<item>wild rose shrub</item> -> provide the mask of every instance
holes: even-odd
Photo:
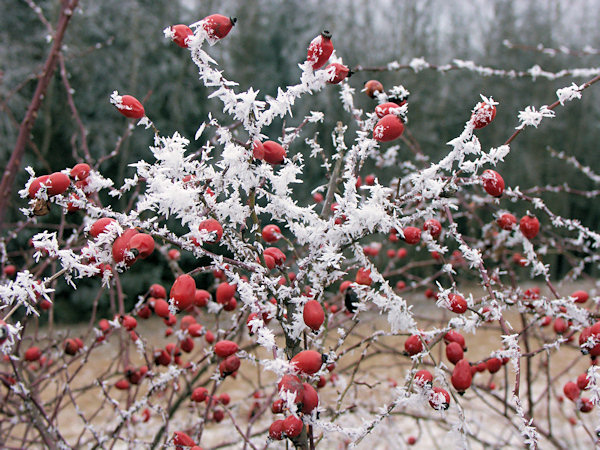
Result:
[[[474,92],[472,113],[465,113],[465,127],[441,160],[434,163],[422,153],[416,139],[405,132],[411,124],[407,88],[368,83],[365,93],[374,98],[372,111],[355,108],[356,87],[339,55],[324,59],[330,42],[325,32],[312,42],[298,82],[261,101],[253,89],[240,93],[210,55],[207,44],[217,44],[234,25],[222,16],[211,16],[195,24],[167,29],[165,35],[191,54],[202,82],[221,103],[227,122],[210,115],[194,135],[195,147],[182,135],[162,136],[139,101],[115,91],[110,98],[116,109],[155,135],[146,160],[131,162],[136,173],[118,188],[89,160],[43,178],[34,172],[20,195],[29,199],[21,229],[49,222],[43,218],[52,207],[64,209],[60,222],[33,236],[30,262],[16,270],[3,251],[19,229],[3,240],[2,305],[2,432],[10,445],[61,447],[161,446],[198,447],[219,421],[227,426],[223,444],[256,447],[287,438],[298,449],[330,444],[337,440],[353,446],[375,435],[394,447],[417,444],[424,436],[423,426],[439,437],[448,431],[459,445],[567,447],[579,441],[566,432],[553,432],[559,422],[571,422],[588,447],[597,440],[594,424],[582,415],[598,409],[600,376],[593,362],[600,351],[596,290],[571,292],[564,283],[585,278],[588,269],[597,265],[600,236],[573,218],[558,217],[545,204],[539,193],[553,189],[566,197],[579,194],[558,182],[556,186],[507,186],[501,176],[502,161],[510,155],[510,143],[523,130],[555,115],[555,107],[577,98],[596,80],[559,89],[556,103],[520,110],[517,131],[498,147],[483,149],[475,131],[492,123],[499,104]],[[98,279],[94,311],[103,291],[109,291],[114,315],[102,318],[91,316],[92,332],[80,336],[70,331],[30,335],[28,325],[52,306],[53,287],[60,277],[74,288],[82,278]],[[325,117],[318,110],[303,118],[293,116],[294,104],[325,89],[337,89],[345,113],[331,133],[335,154],[327,154],[313,129]],[[132,311],[125,310],[125,295],[119,278],[156,251],[173,273],[172,286],[147,285]],[[367,383],[365,361],[376,355],[388,357],[400,378]],[[467,347],[484,329],[495,333],[496,345],[484,359],[470,360]],[[167,345],[155,345],[139,329],[139,322],[155,315],[164,323]],[[563,253],[571,267],[564,280],[552,281],[544,257],[552,250]],[[308,157],[321,162],[329,177],[318,187],[303,184]],[[444,320],[417,317],[410,302],[427,298],[443,311]],[[590,366],[586,373],[550,373],[551,362],[569,357]],[[113,363],[82,380],[80,376],[112,344],[120,350]],[[222,385],[235,386],[257,370],[266,374],[234,400]],[[68,439],[58,420],[65,409],[76,410],[78,434]],[[101,204],[100,192],[127,199],[128,209],[119,212]],[[359,325],[381,315],[388,323],[368,335],[354,335]],[[189,269],[178,264],[184,251],[210,263]],[[599,177],[573,159],[556,154],[596,182]],[[95,396],[96,408],[91,412],[79,406],[87,395]],[[211,286],[196,286],[195,276],[212,273]],[[294,124],[274,134],[272,125],[282,118]],[[477,400],[486,404],[476,417],[469,408]],[[501,425],[503,433],[479,427],[490,423]],[[522,218],[510,214],[516,208],[529,210]],[[425,60],[414,61],[414,70],[427,68]],[[371,164],[380,172],[365,173],[364,166]],[[306,205],[307,188],[315,200]],[[562,416],[551,413],[561,403]],[[530,286],[532,280],[545,290]]]

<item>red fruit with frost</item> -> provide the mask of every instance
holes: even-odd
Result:
[[[306,325],[310,328],[315,331],[319,330],[324,321],[324,311],[321,305],[318,301],[314,300],[309,300],[305,305],[303,311],[303,318]]]
[[[130,228],[123,231],[121,235],[114,240],[112,247],[112,253],[113,259],[115,263],[119,263],[125,261],[126,256],[125,254],[128,250],[128,246],[129,242],[133,236],[139,234],[138,230],[134,228]],[[129,257],[127,262],[131,263],[135,259],[129,259]]]
[[[327,82],[331,84],[338,84],[345,79],[350,75],[350,71],[348,67],[342,64],[338,63],[332,63],[327,66],[324,70],[331,70],[332,72],[331,78]]]
[[[131,331],[137,327],[137,320],[133,317],[129,315],[126,315],[122,317],[121,321],[122,325],[127,331]]]
[[[371,272],[368,268],[360,267],[357,273],[355,280],[357,284],[359,284],[369,286],[372,284]]]
[[[589,386],[590,380],[586,373],[583,373],[578,376],[577,381],[577,385],[580,390],[585,390],[589,389]]]
[[[448,410],[450,403],[450,396],[448,392],[444,389],[439,387],[433,387],[430,393],[429,398],[429,403],[432,408],[436,410]]]
[[[574,302],[577,303],[585,303],[589,298],[589,294],[585,291],[581,290],[577,290],[570,295],[570,297],[574,298]]]
[[[282,440],[284,437],[284,419],[274,421],[270,426],[269,429],[269,437],[274,440]]]
[[[463,348],[459,343],[455,342],[449,342],[446,347],[446,354],[447,358],[452,364],[456,364],[463,359],[464,355]]]
[[[80,163],[76,165],[71,169],[70,173],[70,177],[75,180],[77,181],[86,179],[89,176],[91,169],[89,165],[85,163]]]
[[[47,182],[49,178],[49,175],[44,175],[34,179],[31,183],[28,189],[29,197],[30,198],[34,198],[37,193],[41,187],[41,185],[46,185]]]
[[[404,241],[409,244],[411,245],[415,245],[419,243],[420,241],[421,235],[421,231],[419,228],[415,227],[406,227],[403,231],[404,237]]]
[[[414,381],[418,386],[424,387],[427,385],[431,386],[433,382],[433,376],[428,370],[422,369],[424,370],[420,370],[415,374]]]
[[[560,318],[555,319],[553,326],[554,331],[558,334],[563,334],[567,332],[568,331],[569,325],[567,321],[562,318],[558,317]]]
[[[540,224],[538,219],[533,216],[527,215],[522,217],[519,224],[519,227],[523,235],[528,239],[532,239],[536,237],[538,233],[540,228]]]
[[[217,243],[221,240],[223,233],[223,229],[220,223],[214,219],[210,218],[201,222],[198,228],[200,232],[204,230],[209,233],[209,237],[207,238],[205,242],[213,244]]]
[[[305,350],[300,352],[292,358],[291,362],[296,368],[299,372],[311,375],[319,371],[323,363],[323,356],[319,352],[312,350]]]
[[[493,374],[499,371],[502,365],[502,360],[498,358],[494,357],[489,359],[486,362],[486,367],[489,372]]]
[[[404,347],[406,352],[411,356],[415,355],[423,351],[423,344],[421,339],[419,335],[411,335],[405,342]]]
[[[278,143],[270,140],[263,142],[264,154],[264,160],[268,163],[272,165],[277,165],[282,164],[286,156],[286,150]]]
[[[270,243],[278,241],[281,237],[281,232],[280,228],[276,225],[272,224],[265,226],[262,231],[262,237],[266,242]]]
[[[440,222],[438,220],[434,219],[430,219],[425,222],[423,226],[423,230],[428,231],[433,238],[436,239],[441,235],[442,230],[442,226]]]
[[[311,62],[313,70],[319,69],[325,65],[332,53],[334,48],[331,40],[332,34],[325,29],[320,35],[313,39],[309,45],[307,53],[307,61]]]
[[[215,39],[222,39],[227,36],[227,35],[238,20],[235,18],[231,18],[218,14],[214,14],[204,18],[202,26],[207,33],[210,38]]]
[[[404,125],[401,119],[397,116],[393,114],[388,114],[379,120],[373,130],[373,138],[380,142],[387,142],[392,141],[400,137],[404,130]]]
[[[480,129],[486,126],[493,121],[496,115],[496,106],[483,102],[479,102],[476,106],[471,118],[476,129]]]
[[[291,438],[297,437],[301,433],[303,428],[303,424],[302,420],[295,416],[292,415],[283,420],[283,429],[286,435]]]
[[[516,217],[512,214],[508,213],[504,213],[497,219],[497,223],[500,228],[507,231],[511,231],[514,227],[516,225],[517,221]]]
[[[375,97],[375,93],[380,92],[378,93],[382,93],[384,92],[384,88],[382,84],[382,83],[377,80],[370,80],[365,83],[364,88],[365,93],[370,97],[373,98]]]
[[[231,355],[235,354],[239,349],[238,344],[232,341],[228,340],[221,340],[215,344],[215,352],[218,356],[222,358],[226,358]]]
[[[265,155],[265,149],[263,144],[260,140],[256,139],[253,142],[252,146],[253,156],[254,158],[259,160],[263,160]]]
[[[585,413],[592,411],[594,405],[592,401],[590,399],[582,397],[580,402],[579,409],[580,412]]]
[[[187,48],[188,44],[187,42],[190,37],[194,34],[192,30],[187,26],[183,24],[179,24],[171,27],[172,36],[172,40],[179,46],[183,48]]]
[[[195,446],[196,444],[190,436],[185,433],[181,431],[175,431],[173,435],[173,443],[174,445],[178,445],[190,447]]]
[[[130,95],[122,95],[120,104],[115,105],[120,113],[129,118],[139,119],[145,116],[145,111],[143,105],[134,97]]]
[[[295,402],[298,403],[302,402],[304,391],[304,387],[302,383],[299,378],[295,375],[289,374],[285,374],[278,383],[278,392],[286,391],[296,394]]]
[[[505,185],[504,181],[501,175],[497,172],[493,170],[489,169],[484,171],[481,177],[484,189],[488,194],[494,197],[500,197],[504,191]]]
[[[184,274],[176,278],[170,291],[170,299],[173,299],[173,304],[181,311],[188,309],[189,307],[193,305],[196,291],[196,284],[194,279],[190,275]]]
[[[101,218],[97,220],[96,220],[89,230],[89,234],[94,238],[103,233],[107,231],[107,229],[108,225],[114,222],[116,222],[116,220],[112,218]]]
[[[467,309],[467,303],[465,299],[461,296],[457,294],[449,294],[448,298],[449,302],[449,309],[454,312],[458,314],[464,313]]]
[[[401,105],[391,102],[386,102],[375,107],[375,112],[378,117],[380,119],[389,114],[393,114],[397,113],[396,109],[400,108]]]
[[[187,330],[191,337],[197,337],[201,336],[203,327],[201,324],[195,323],[189,326]]]
[[[71,181],[67,175],[61,172],[56,172],[51,174],[46,182],[47,192],[49,196],[59,195],[63,193],[67,190],[70,185]]]

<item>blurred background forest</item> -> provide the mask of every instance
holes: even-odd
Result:
[[[383,65],[395,60],[404,65],[419,56],[434,64],[448,64],[457,58],[500,69],[526,70],[535,65],[552,72],[567,68],[600,67],[600,55],[549,54],[506,47],[504,40],[528,46],[600,48],[600,2],[596,0],[420,0],[217,0],[108,0],[96,1],[82,0],[66,32],[64,55],[75,102],[87,131],[87,143],[94,159],[111,152],[128,125],[108,100],[113,89],[145,99],[146,110],[163,135],[178,131],[191,140],[192,151],[202,143],[193,141],[195,132],[210,110],[219,117],[221,108],[197,79],[197,72],[186,52],[163,37],[163,28],[179,23],[192,23],[214,12],[238,18],[238,24],[226,39],[209,49],[227,77],[240,83],[239,89],[258,88],[262,95],[276,95],[277,88],[297,83],[308,42],[324,28],[331,30],[336,51],[350,67]],[[537,107],[556,101],[555,89],[590,79],[565,77],[555,80],[520,78],[484,77],[465,70],[442,72],[406,70],[382,73],[358,72],[350,80],[360,108],[371,112],[376,102],[359,92],[367,79],[378,78],[387,88],[402,83],[410,92],[409,127],[425,154],[436,161],[449,150],[445,143],[460,133],[481,93],[500,102],[494,124],[478,132],[484,149],[501,145],[513,132],[519,111],[532,104]],[[575,189],[592,190],[596,186],[562,161],[550,157],[548,146],[567,153],[599,173],[598,143],[600,139],[600,87],[595,86],[583,93],[583,99],[558,108],[556,118],[547,120],[537,129],[530,129],[514,142],[511,153],[499,168],[508,186],[530,187],[566,183]],[[3,170],[16,141],[17,131],[35,87],[36,76],[49,51],[49,36],[26,0],[1,0],[0,33],[0,166]],[[40,174],[75,165],[72,149],[81,145],[58,70],[43,102],[22,167],[30,165]],[[326,121],[317,127],[324,149],[331,151],[330,134],[337,121],[351,122],[348,114],[342,110],[337,87],[332,87],[313,97],[301,99],[287,125],[297,125],[311,109],[325,112]],[[152,134],[137,128],[123,144],[120,154],[102,165],[100,171],[118,184],[134,172],[127,164],[147,157]],[[542,196],[558,215],[577,218],[596,231],[600,216],[600,203],[581,197],[549,194]],[[322,183],[324,173],[319,161],[309,161],[303,203],[308,202],[311,189]],[[3,225],[9,230],[22,216],[17,209],[26,203],[15,194],[29,177],[23,169],[19,176],[11,210]],[[140,291],[163,275],[158,266],[125,280]],[[64,301],[74,302],[70,313],[77,315],[77,305],[88,304],[93,291],[84,287]],[[51,23],[55,23],[59,8],[59,0],[41,0],[37,3]],[[281,135],[281,121],[267,131],[274,141]],[[114,209],[123,209],[126,200],[112,200]],[[387,182],[395,175],[392,168],[380,178]],[[552,267],[558,275],[562,270],[560,261]]]

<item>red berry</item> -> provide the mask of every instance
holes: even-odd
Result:
[[[569,381],[564,385],[563,390],[564,395],[569,399],[574,402],[579,398],[580,394],[580,390],[577,384],[571,381]]]
[[[195,323],[189,326],[187,330],[191,337],[197,337],[201,336],[202,331],[203,327],[201,324]]]
[[[235,354],[239,349],[238,344],[232,341],[226,340],[221,340],[215,344],[215,352],[218,356],[222,358],[226,358],[231,355]]]
[[[189,435],[181,431],[175,431],[173,435],[173,444],[176,445],[191,447],[196,445],[196,444]]]
[[[112,253],[113,259],[115,263],[119,263],[124,261],[126,256],[125,254],[128,250],[128,246],[129,242],[133,236],[139,234],[138,230],[134,228],[130,228],[123,231],[121,235],[114,240],[112,247]],[[125,262],[131,263],[135,260],[127,258],[129,260]]]
[[[212,344],[213,343],[215,339],[214,334],[210,331],[206,331],[205,338],[205,339],[208,344]]]
[[[182,339],[180,343],[181,348],[183,352],[189,353],[193,351],[194,347],[194,341],[189,337],[185,337],[187,338]]]
[[[262,231],[262,237],[266,242],[270,243],[278,241],[281,237],[281,232],[280,228],[276,225],[272,224],[265,226]]]
[[[70,185],[71,181],[67,175],[61,172],[56,172],[51,174],[46,182],[47,192],[49,196],[59,195],[63,193],[67,190]]]
[[[447,358],[452,364],[456,364],[463,359],[464,355],[463,348],[459,343],[455,342],[450,342],[446,347],[446,354]]]
[[[263,143],[264,151],[264,160],[268,163],[273,165],[277,165],[282,164],[286,156],[286,150],[278,143],[270,140]]]
[[[368,268],[360,267],[356,275],[356,283],[359,284],[369,286],[371,285],[373,280],[371,278],[371,272]]]
[[[113,102],[121,114],[129,118],[139,119],[145,116],[145,111],[143,105],[134,97],[130,95],[124,95],[120,98],[120,102],[116,101]]]
[[[183,24],[179,24],[171,27],[172,39],[177,45],[183,48],[187,48],[188,44],[187,42],[188,38],[194,34],[192,30],[187,26]]]
[[[295,365],[298,371],[306,374],[311,375],[319,371],[323,363],[322,355],[318,352],[313,350],[305,350],[300,352],[292,358],[291,363]]]
[[[303,383],[304,390],[302,404],[302,412],[306,414],[310,414],[318,405],[319,401],[317,392],[313,386],[308,383]]]
[[[15,265],[6,265],[4,268],[3,273],[8,277],[12,277],[16,274],[17,270]]]
[[[574,292],[569,296],[573,298],[574,298],[574,302],[577,303],[584,303],[589,299],[589,295],[586,291],[580,290]]]
[[[154,240],[150,234],[140,233],[135,235],[129,240],[128,245],[128,250],[131,251],[139,257],[144,259],[151,255],[154,249],[155,244]]]
[[[283,420],[283,429],[286,435],[292,438],[297,436],[301,433],[303,428],[303,424],[302,420],[295,416],[292,415]]]
[[[211,294],[207,291],[202,289],[196,289],[194,297],[194,305],[198,307],[206,307],[211,298]]]
[[[166,298],[166,290],[162,285],[158,284],[153,284],[150,286],[149,293],[151,297],[159,298],[163,298],[162,299]]]
[[[179,250],[175,249],[170,249],[169,251],[168,249],[167,255],[168,259],[172,261],[178,261],[180,258],[181,254]]]
[[[371,174],[370,174],[365,177],[365,183],[370,186],[374,185],[375,181],[375,176]]]
[[[269,436],[271,439],[278,440],[282,440],[284,436],[284,421],[282,418],[281,420],[277,420],[272,423],[269,428]]]
[[[237,20],[236,18],[229,18],[225,16],[218,14],[214,14],[204,18],[202,22],[203,22],[203,27],[206,32],[211,39],[221,39],[225,37],[230,32],[232,28],[235,24]]]
[[[375,93],[378,92],[383,93],[384,89],[382,83],[377,80],[370,80],[365,83],[364,88],[365,93],[370,97],[373,98],[375,97]]]
[[[252,146],[253,156],[254,158],[259,160],[263,160],[265,155],[265,149],[263,144],[260,140],[256,139],[253,142]]]
[[[586,373],[583,373],[578,376],[577,381],[577,385],[580,390],[587,390],[589,387],[590,380]]]
[[[419,370],[415,375],[414,380],[416,384],[422,387],[424,387],[427,385],[431,386],[433,382],[433,375],[427,370],[422,369],[424,370]]]
[[[321,305],[318,301],[314,300],[309,300],[304,307],[303,314],[303,318],[306,325],[310,328],[315,331],[319,330],[324,321],[324,313],[323,309]]]
[[[476,106],[471,118],[476,129],[482,128],[492,122],[495,117],[496,113],[496,107],[488,103],[480,102]]]
[[[449,309],[454,312],[458,314],[464,313],[467,309],[467,303],[465,299],[461,296],[457,294],[449,294],[448,298],[449,302]]]
[[[429,219],[424,223],[423,230],[428,231],[433,238],[436,239],[441,235],[442,230],[442,226],[440,222],[438,220],[434,219]]]
[[[499,371],[502,365],[502,360],[498,358],[494,357],[495,358],[491,358],[486,361],[486,367],[489,372],[493,374]]]
[[[65,340],[63,344],[63,348],[66,354],[70,355],[74,355],[78,352],[80,348],[78,344],[74,339],[69,338]]]
[[[553,326],[554,331],[558,334],[563,334],[567,331],[569,327],[568,323],[564,319],[559,317],[560,318],[555,319]]]
[[[170,291],[170,298],[173,299],[173,304],[181,311],[186,310],[193,305],[196,289],[195,280],[189,275],[183,274],[176,279]]]
[[[204,230],[209,233],[209,237],[204,241],[211,244],[217,243],[220,241],[223,234],[223,229],[221,225],[217,220],[210,218],[201,222],[198,227],[199,231]]]
[[[380,142],[387,142],[392,141],[400,137],[404,130],[404,125],[401,119],[397,116],[393,114],[388,114],[378,121],[373,131],[373,138]]]
[[[226,406],[229,404],[231,399],[230,398],[229,394],[225,393],[221,393],[218,398],[218,402]]]
[[[407,439],[407,445],[411,446],[415,444],[417,440],[416,437],[412,436],[409,436]]]
[[[496,197],[500,197],[504,191],[505,185],[504,181],[501,175],[497,172],[489,169],[484,171],[481,177],[482,179],[484,190],[490,195]]]
[[[170,313],[169,306],[169,305],[166,300],[162,299],[155,299],[154,304],[154,310],[157,316],[164,318],[168,317]]]
[[[114,222],[116,222],[116,220],[111,218],[100,218],[92,225],[89,231],[89,234],[94,238],[103,233],[107,231],[107,229],[108,225]]]
[[[271,410],[273,414],[275,414],[282,413],[284,409],[284,401],[281,399],[277,399],[272,403]]]
[[[225,377],[234,373],[240,368],[241,362],[239,358],[235,355],[230,355],[219,364],[219,368],[221,376]]]
[[[89,165],[85,163],[79,163],[72,168],[70,172],[70,177],[77,181],[86,179],[89,175],[91,169]]]
[[[540,226],[539,221],[536,217],[527,215],[521,218],[519,226],[522,233],[528,239],[532,239],[538,234]]]
[[[452,373],[451,380],[453,386],[459,393],[463,392],[471,386],[472,379],[471,368],[469,363],[466,359],[462,359],[458,361]]]
[[[123,326],[126,330],[130,331],[136,328],[137,326],[137,320],[133,317],[129,315],[127,315],[122,317],[121,321]]]
[[[35,346],[28,348],[25,353],[24,356],[25,361],[30,361],[28,362],[40,360],[41,355],[41,351],[38,346]]]
[[[404,347],[407,353],[411,356],[415,355],[423,351],[423,344],[419,335],[411,335],[405,342]]]
[[[268,256],[272,258],[273,258],[274,263],[276,266],[280,266],[284,264],[286,260],[286,256],[285,255],[279,248],[275,247],[269,247],[264,250],[264,257]]]
[[[415,227],[407,227],[403,229],[404,238],[405,242],[411,245],[415,245],[419,243],[420,241],[421,234],[421,230],[419,228]]]
[[[314,71],[323,67],[333,52],[333,45],[331,41],[332,34],[325,29],[320,35],[313,39],[309,45],[307,53],[307,61],[311,62]]]
[[[401,248],[397,250],[397,255],[396,255],[398,259],[402,259],[406,257],[408,252],[407,251],[405,248]]]
[[[508,213],[504,213],[497,219],[497,223],[500,228],[507,231],[511,231],[514,227],[515,226],[517,221],[516,217],[512,214]]]
[[[126,379],[121,379],[115,383],[115,387],[120,390],[128,390],[130,386],[130,384],[128,380]]]
[[[317,192],[318,193],[313,194],[313,199],[315,203],[321,203],[324,199],[323,195],[321,193]]]
[[[42,184],[45,185],[49,178],[49,175],[44,175],[34,179],[31,183],[28,189],[29,197],[30,198],[34,198],[37,193],[39,190]]]
[[[218,303],[223,305],[229,302],[230,299],[234,296],[236,291],[237,285],[224,282],[219,284],[216,291],[216,299]]]
[[[327,82],[331,84],[338,84],[350,75],[350,71],[348,67],[338,63],[332,63],[327,66],[324,70],[330,70],[331,68],[332,73],[331,78]]]
[[[380,118],[380,119],[389,114],[393,114],[397,112],[396,110],[402,106],[398,104],[391,102],[386,102],[375,107],[375,112],[378,118]]]
[[[445,410],[449,408],[450,400],[450,396],[448,392],[444,389],[439,387],[433,387],[432,391],[430,392],[429,403],[432,408],[436,410]]]
[[[286,374],[282,378],[278,383],[278,392],[286,391],[296,394],[295,402],[298,403],[302,402],[303,397],[304,393],[304,387],[300,380],[296,375]]]
[[[590,399],[581,397],[581,403],[579,407],[580,412],[586,413],[590,412],[593,408],[593,403]]]

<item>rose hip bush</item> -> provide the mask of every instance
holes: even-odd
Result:
[[[115,92],[109,97],[118,112],[155,135],[146,160],[130,162],[136,173],[118,188],[90,159],[50,174],[33,173],[22,191],[24,221],[3,240],[0,332],[2,397],[0,424],[6,445],[32,447],[174,447],[178,448],[291,446],[306,448],[358,445],[365,439],[392,448],[421,445],[449,434],[456,446],[591,447],[597,441],[594,419],[600,400],[600,374],[595,363],[600,351],[597,288],[571,290],[568,283],[587,279],[586,270],[597,265],[600,235],[575,219],[557,216],[544,204],[540,187],[507,185],[502,176],[502,161],[511,155],[511,142],[525,129],[555,116],[555,108],[578,97],[599,78],[558,90],[556,103],[520,110],[516,130],[495,148],[483,149],[476,132],[493,125],[499,103],[476,92],[461,135],[448,142],[448,152],[439,162],[430,161],[409,131],[409,91],[401,85],[384,87],[377,79],[357,86],[328,32],[315,32],[297,84],[280,88],[275,96],[261,100],[255,90],[240,91],[210,55],[210,47],[234,31],[235,19],[216,14],[190,25],[177,24],[163,31],[197,65],[200,81],[221,104],[226,121],[209,114],[194,136],[197,149],[180,133],[164,136],[136,96]],[[98,291],[88,331],[30,332],[38,317],[53,308],[53,288],[61,278],[75,289],[84,277],[96,280]],[[324,117],[318,110],[303,118],[294,117],[294,104],[326,89],[337,89],[345,113],[331,133],[335,153],[327,155],[314,128]],[[155,253],[172,272],[171,284],[141,286],[141,292],[124,292],[120,277]],[[7,259],[6,244],[34,223],[46,228],[32,237],[28,263],[18,268]],[[571,268],[563,280],[552,280],[544,257],[553,249],[565,255]],[[308,157],[322,161],[328,177],[312,189],[303,182]],[[494,342],[485,356],[471,357],[468,347],[485,334]],[[97,304],[103,292],[110,292],[112,316],[96,317]],[[127,200],[128,207],[120,212],[102,204],[100,193]],[[144,332],[147,319],[159,323],[164,342]],[[372,108],[366,112],[354,106],[356,96],[371,96]],[[559,183],[545,188],[567,196],[580,194]],[[597,176],[574,160],[556,154],[597,182]],[[183,253],[209,263],[185,267]],[[46,217],[52,208],[64,211],[57,225]],[[111,347],[119,349],[115,357],[98,366]],[[377,357],[386,361],[384,371],[368,364]],[[428,314],[419,313],[413,304],[429,302]],[[125,296],[138,298],[132,310],[125,309]],[[198,285],[200,274],[210,274],[210,285]],[[60,418],[70,410],[73,414],[70,427]],[[412,159],[400,154],[400,147],[412,150]],[[291,125],[275,131],[279,119]]]

